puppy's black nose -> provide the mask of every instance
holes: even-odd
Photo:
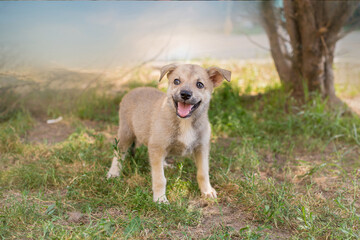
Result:
[[[181,97],[183,100],[187,100],[191,98],[192,94],[192,92],[190,91],[185,90],[181,90],[180,93]]]

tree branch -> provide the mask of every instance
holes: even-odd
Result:
[[[328,45],[332,45],[336,43],[336,42],[339,38],[339,33],[341,29],[347,20],[348,20],[355,10],[359,5],[359,1],[348,1],[350,0],[346,1],[337,2],[336,11],[334,15],[333,17],[332,15],[331,21],[329,26],[328,35],[327,41]],[[332,2],[327,2],[329,7]]]
[[[337,41],[345,37],[350,33],[360,26],[360,17],[356,17],[358,18],[355,18],[351,21],[352,23],[357,22],[350,27],[350,28],[344,31],[339,33],[336,40]]]
[[[290,80],[291,70],[291,61],[289,61],[290,55],[283,40],[279,36],[279,32],[278,27],[279,21],[275,14],[275,10],[274,8],[273,1],[265,1],[261,3],[262,20],[262,24],[267,34],[269,41],[271,49],[271,53],[276,67],[280,78],[282,82],[287,82]]]
[[[245,35],[246,38],[252,43],[262,49],[270,52],[271,50],[268,48],[260,44],[251,38],[250,35],[243,31],[240,31],[241,34]]]
[[[299,34],[295,15],[294,8],[294,3],[291,1],[284,0],[286,1],[283,1],[284,6],[285,18],[286,19],[285,24],[286,29],[289,35],[290,41],[293,51],[294,60],[301,58],[300,43],[301,43],[300,34]]]

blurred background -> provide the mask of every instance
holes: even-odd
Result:
[[[235,72],[233,79],[246,89],[250,84],[253,89],[264,87],[279,81],[278,79],[269,80],[268,74],[255,76],[256,81],[249,82],[235,69],[250,64],[273,64],[268,39],[260,20],[260,2],[205,1],[201,2],[160,1],[140,2],[113,2],[0,2],[0,92],[3,96],[16,93],[24,96],[28,93],[46,88],[56,90],[66,89],[70,90],[96,88],[116,94],[124,89],[124,83],[135,84],[135,82],[153,82],[158,79],[158,67],[171,62],[190,62],[208,65],[217,65],[230,68]],[[356,86],[360,86],[359,78],[360,74],[360,31],[355,30],[337,42],[335,53],[336,90],[352,98],[358,95]],[[353,16],[360,15],[358,8]],[[281,7],[282,1],[274,1]],[[354,22],[349,22],[346,26],[354,25]]]
[[[149,60],[168,61],[184,61],[207,58],[220,59],[265,59],[270,57],[268,42],[266,35],[259,21],[259,2],[213,2],[137,2],[0,2],[0,30],[1,70],[28,70],[38,68],[60,68],[86,70],[112,70],[124,64],[131,64]],[[336,54],[338,59],[354,62],[359,62],[360,50],[359,32],[354,32],[338,43]]]
[[[151,59],[160,61],[191,60],[197,58],[232,59],[251,59],[269,57],[266,37],[254,15],[258,4],[250,2],[136,2],[46,2],[42,3],[30,2],[11,2],[1,3],[1,37],[0,41],[2,53],[2,62],[9,62],[2,68],[13,69],[17,67],[24,68],[46,67],[102,70],[106,68],[113,69],[123,64],[134,63]],[[254,45],[244,34],[254,36],[254,40],[260,43],[264,48]]]

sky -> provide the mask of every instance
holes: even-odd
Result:
[[[209,48],[209,52],[201,52],[202,57],[209,57],[218,44],[209,36],[222,35],[225,22],[233,3],[225,2],[125,2],[121,1],[97,2],[93,1],[77,2],[60,2],[56,1],[24,2],[0,2],[0,51],[5,58],[15,59],[20,63],[26,64],[86,68],[104,67],[110,64],[117,64],[152,59],[160,53],[159,59],[166,60],[196,57],[200,56],[188,54],[197,45],[201,45],[212,40],[213,44]]]

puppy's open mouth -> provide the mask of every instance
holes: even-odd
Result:
[[[201,102],[202,101],[200,101],[194,105],[189,104],[182,102],[176,102],[174,99],[174,103],[176,110],[177,115],[182,118],[186,118],[190,117],[193,112],[198,108]]]

